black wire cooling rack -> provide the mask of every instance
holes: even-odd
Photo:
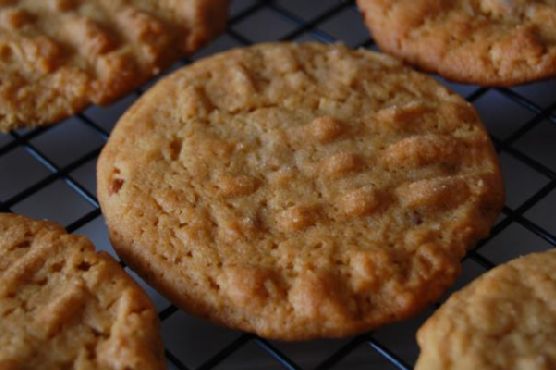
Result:
[[[482,115],[500,156],[508,194],[508,200],[502,214],[489,237],[478,244],[465,258],[463,275],[454,289],[461,286],[476,276],[500,263],[523,254],[556,246],[556,154],[556,84],[554,80],[512,89],[503,88],[491,89],[450,84],[441,80],[471,101]],[[14,132],[0,137],[0,210],[23,213],[38,218],[50,218],[64,224],[68,231],[89,235],[98,247],[111,251],[107,241],[89,225],[103,223],[95,193],[95,162],[117,118],[145,90],[146,86],[108,108],[93,107],[55,126]],[[173,332],[171,340],[165,337],[167,359],[170,369],[260,369],[264,368],[307,369],[411,369],[418,352],[414,339],[416,328],[426,319],[427,313],[406,324],[396,324],[345,340],[296,344],[287,344],[270,341],[249,334],[233,333],[234,337],[202,351],[193,365],[183,349],[192,343],[181,340],[182,328],[164,325],[177,315],[187,315],[168,303],[162,303],[159,312],[164,337],[165,330]],[[352,1],[324,0],[305,1],[293,0],[258,1],[254,0],[237,0],[232,2],[232,13],[226,33],[191,58],[178,63],[177,67],[216,51],[268,40],[317,40],[323,42],[342,41],[353,47],[376,49]],[[254,346],[259,351],[255,359],[243,349]],[[210,336],[212,332],[202,328],[192,337]],[[197,330],[196,324],[182,329],[189,332]]]

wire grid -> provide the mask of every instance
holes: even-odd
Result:
[[[491,118],[500,122],[500,116],[509,121],[487,127],[500,156],[506,159],[512,182],[505,178],[511,196],[514,192],[517,198],[505,206],[497,224],[493,228],[490,236],[478,244],[464,259],[464,279],[455,286],[462,286],[466,281],[506,260],[531,251],[556,246],[556,224],[547,222],[546,214],[553,214],[556,197],[556,161],[552,160],[550,149],[556,141],[556,96],[553,81],[541,87],[501,88],[493,89],[447,84],[462,94],[481,111],[481,106],[503,103],[505,107],[514,106],[510,111]],[[0,139],[0,210],[30,214],[43,219],[45,215],[36,210],[39,205],[33,200],[38,193],[44,192],[43,201],[65,184],[74,192],[61,204],[54,204],[59,210],[56,220],[63,223],[69,232],[84,230],[91,224],[102,219],[95,193],[94,179],[84,180],[80,173],[85,168],[94,174],[95,161],[107,138],[114,120],[107,124],[98,112],[99,108],[91,108],[86,112],[78,114],[60,125],[12,132]],[[361,35],[362,21],[350,22],[356,12],[354,1],[307,1],[302,10],[298,5],[303,2],[293,0],[259,1],[236,0],[226,33],[213,44],[193,57],[198,58],[217,50],[247,45],[266,39],[293,40],[315,39],[324,42],[346,41],[341,36],[348,35],[350,46],[376,49],[373,39],[364,30],[364,38],[360,41],[353,39],[353,33]],[[177,369],[202,369],[227,368],[228,361],[245,347],[254,344],[272,361],[271,367],[290,369],[315,369],[348,368],[345,360],[363,348],[361,364],[365,365],[365,356],[379,358],[383,369],[412,369],[417,350],[413,341],[415,328],[398,335],[396,326],[386,335],[379,330],[354,337],[335,345],[332,350],[302,366],[288,355],[288,347],[250,334],[238,334],[194,366],[186,365],[179,348],[165,349],[169,367]],[[510,250],[495,249],[485,247],[507,230],[512,228],[528,235],[524,238],[533,244]],[[58,139],[57,150],[52,150],[52,143],[45,138],[62,125],[74,130],[86,130],[90,136],[80,141],[81,136]],[[116,116],[141,95],[146,85],[115,105]],[[158,313],[163,325],[180,310],[167,303]],[[23,159],[34,162],[26,165],[30,170],[23,176],[19,171]],[[409,355],[405,355],[399,347],[399,342],[410,343]],[[473,261],[475,270],[466,276],[466,261]],[[270,17],[280,26],[270,28],[265,24]],[[173,68],[189,63],[191,59],[184,59]],[[504,242],[511,243],[513,238],[501,237]],[[532,135],[530,140],[531,132],[540,130],[541,134]],[[249,368],[245,362],[237,368]],[[54,205],[46,200],[45,208]],[[6,168],[2,161],[12,163]],[[512,187],[514,179],[518,185]],[[427,317],[421,317],[419,323]]]

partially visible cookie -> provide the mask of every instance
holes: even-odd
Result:
[[[2,0],[0,4],[0,131],[7,131],[20,126],[32,126],[53,123],[83,109],[90,103],[107,104],[140,85],[185,54],[192,52],[223,29],[226,19],[228,0],[161,0],[157,1],[89,0]]]
[[[490,86],[509,86],[554,76],[556,72],[556,0],[356,0],[365,17],[366,22],[381,49],[431,72],[435,72],[454,81]]]
[[[197,62],[169,76],[146,93],[119,121],[98,161],[98,194],[114,246],[124,260],[179,306],[223,324],[269,337],[293,340],[351,334],[408,317],[437,298],[458,274],[462,255],[480,238],[486,236],[503,202],[503,188],[495,152],[473,106],[426,76],[415,72],[388,56],[361,50],[354,51],[340,45],[273,43],[225,52]]]
[[[156,311],[145,294],[121,268],[118,263],[105,253],[95,252],[93,245],[84,237],[69,235],[58,225],[43,221],[36,221],[17,215],[0,213],[0,370],[24,370],[28,369],[55,370],[64,369],[87,370],[161,370],[166,368],[162,348]]]
[[[418,331],[417,338],[421,351],[415,370],[547,370],[556,369],[556,249],[546,252],[531,254],[502,265],[480,277],[466,287],[452,295],[440,308]]]

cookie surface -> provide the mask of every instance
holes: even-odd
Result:
[[[0,213],[0,370],[21,370],[32,369],[55,370],[63,369],[88,370],[99,369],[160,370],[166,368],[158,328],[158,320],[156,312],[145,294],[121,268],[118,263],[105,253],[96,253],[91,243],[83,237],[69,235],[58,225],[43,221],[36,221],[17,215]]]
[[[395,55],[428,71],[436,72],[449,79],[461,82],[492,86],[508,86],[532,81],[556,75],[556,1],[552,0],[357,0],[358,5],[365,16],[366,22],[381,49]]]
[[[229,51],[195,63],[166,78],[143,96],[119,121],[98,161],[98,193],[114,247],[132,267],[182,308],[224,324],[269,337],[292,339],[347,335],[411,315],[437,297],[459,272],[459,260],[477,239],[486,235],[502,203],[503,193],[497,160],[488,138],[472,106],[425,76],[414,72],[387,56],[364,51],[352,51],[339,45],[277,43]]]
[[[552,251],[531,254],[502,265],[486,273],[461,290],[452,295],[428,321],[418,330],[417,339],[422,351],[417,363],[415,370],[469,370],[473,369],[494,370],[546,370],[556,368],[556,278],[553,273],[556,269],[556,251]]]
[[[83,109],[90,103],[106,104],[122,96],[184,55],[193,51],[225,27],[228,0],[166,0],[154,1],[132,0],[2,0],[0,7],[0,131],[7,131],[20,126],[32,126],[53,123]]]

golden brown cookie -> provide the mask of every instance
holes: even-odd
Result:
[[[53,223],[33,220],[12,214],[0,213],[0,370],[29,370],[33,369],[50,370],[70,369],[81,370],[160,370],[166,368],[164,360],[156,311],[145,294],[121,268],[118,263],[105,253],[97,253],[91,243],[83,237],[66,234],[63,228]]]
[[[388,56],[365,51],[353,51],[339,45],[275,43],[228,51],[195,63],[166,78],[143,96],[120,120],[101,155],[98,166],[98,193],[115,248],[146,279],[181,307],[215,321],[264,336],[291,340],[346,335],[410,316],[439,296],[459,272],[460,260],[473,242],[486,235],[502,204],[503,192],[497,159],[487,135],[472,106],[425,75],[418,74]]]
[[[421,352],[415,370],[550,370],[556,368],[556,267],[556,250],[545,252],[532,254],[506,263],[485,274],[460,291],[451,296],[440,308],[418,331],[417,338]]]
[[[107,104],[140,85],[185,54],[192,52],[223,29],[226,21],[227,0],[169,0],[149,1],[131,0],[0,0],[0,131],[7,131],[22,126],[33,126],[53,123],[83,109],[90,103]]]
[[[549,77],[556,75],[556,1],[552,0],[356,0],[365,17],[366,22],[381,49],[429,71],[459,82],[490,86],[509,86]]]

